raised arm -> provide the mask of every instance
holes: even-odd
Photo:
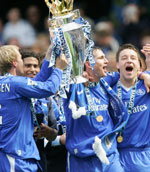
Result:
[[[66,64],[68,64],[68,63],[64,55],[65,54],[61,54],[61,56],[56,58],[56,62],[55,67],[49,67],[49,61],[51,54],[52,46],[50,45],[48,49],[44,60],[40,71],[35,78],[31,79],[37,81],[41,81],[43,82],[47,80],[50,76],[51,75],[54,68],[57,68],[61,70],[65,70],[63,69],[66,68]]]
[[[22,96],[30,98],[43,98],[48,97],[55,94],[59,89],[59,87],[61,83],[63,71],[63,69],[65,69],[67,65],[68,64],[66,59],[64,55],[60,56],[62,57],[56,59],[56,67],[53,71],[49,78],[44,82],[38,81],[34,81],[29,78],[19,77],[18,78],[17,83],[15,85],[15,89],[16,93],[17,93]]]
[[[112,88],[114,84],[115,85],[118,81],[120,77],[120,74],[117,72],[111,72],[107,73],[107,76],[103,78]]]
[[[145,69],[148,71],[150,71],[150,44],[147,44],[144,46],[143,47],[141,50],[141,52],[145,55],[146,59],[145,60],[147,68]]]

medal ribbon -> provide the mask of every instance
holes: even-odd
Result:
[[[136,91],[137,81],[136,79],[136,84],[133,86],[130,98],[128,105],[127,109],[128,107],[128,114],[130,115],[132,112],[133,107],[134,109],[134,102]],[[117,84],[118,97],[122,100],[122,92],[120,79]]]
[[[38,99],[39,103],[39,104],[41,108],[44,115],[43,119],[43,123],[47,125],[48,127],[48,105],[47,107],[48,100],[45,100],[45,102],[43,102],[39,100]]]
[[[59,122],[62,128],[64,134],[66,131],[66,119],[64,114],[64,110],[62,97],[59,97],[59,101],[58,99],[59,103],[58,102],[59,106],[58,104],[59,110]]]
[[[34,126],[36,126],[39,130],[40,128],[36,115],[36,112],[34,107],[35,103],[36,100],[33,98],[31,98],[31,102],[30,105],[31,103],[30,109],[31,107],[31,111],[33,115]]]
[[[94,87],[95,85],[96,87],[97,83],[93,83],[89,82],[87,88],[86,86],[85,89],[85,93],[89,107],[88,110],[89,114],[91,112],[93,112],[95,117],[96,117],[95,109],[95,105],[96,106],[92,100],[89,89],[88,87]]]
[[[137,84],[137,80],[136,78],[136,82],[132,89],[129,102],[127,107],[129,116],[130,117],[131,112],[132,114],[132,110],[134,107],[134,103],[136,91]],[[120,79],[117,84],[117,88],[118,96],[120,99],[121,101],[122,99],[122,91]],[[125,129],[125,125],[120,132],[120,135],[118,137],[118,142],[121,142],[123,141],[123,137],[121,135],[124,129]],[[120,141],[119,140],[120,138]]]

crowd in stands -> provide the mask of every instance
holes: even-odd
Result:
[[[149,20],[150,14],[148,8],[149,1],[144,1],[136,0],[130,1],[124,0],[120,1],[114,0],[111,3],[111,7],[107,16],[91,17],[87,15],[90,8],[87,7],[88,2],[79,3],[75,3],[74,8],[80,10],[81,16],[89,22],[91,26],[91,34],[94,41],[96,45],[100,46],[106,55],[107,58],[113,62],[108,65],[113,64],[109,68],[114,71],[115,61],[115,54],[119,47],[121,45],[125,43],[131,43],[137,47],[137,48],[141,48],[144,44],[149,42],[150,38],[150,24]],[[48,27],[48,15],[44,18],[41,17],[42,11],[37,5],[32,4],[27,7],[23,18],[23,16],[20,9],[16,7],[11,8],[5,16],[6,20],[0,18],[0,45],[6,45],[4,44],[12,45],[16,45],[22,48],[29,48],[38,53],[42,53],[46,51],[50,42]]]

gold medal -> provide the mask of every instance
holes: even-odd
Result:
[[[102,122],[103,120],[103,116],[100,115],[96,117],[96,119],[98,122]]]
[[[120,134],[117,138],[117,142],[120,143],[123,141],[123,138]]]

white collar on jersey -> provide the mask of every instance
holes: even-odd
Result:
[[[133,87],[134,86],[128,87],[124,86],[121,82],[120,80],[121,86],[121,87],[125,89],[126,91],[130,91]]]

